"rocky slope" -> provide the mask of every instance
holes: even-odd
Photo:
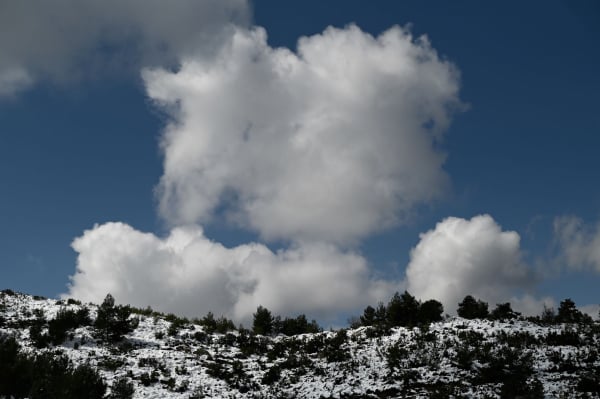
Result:
[[[495,321],[454,318],[418,328],[409,329],[401,327],[383,330],[368,327],[293,336],[262,337],[236,330],[225,333],[208,332],[206,327],[148,311],[130,315],[140,320],[134,330],[117,343],[103,343],[92,324],[69,330],[63,342],[42,347],[32,337],[32,326],[56,318],[60,312],[88,309],[92,323],[98,312],[98,305],[33,297],[6,290],[0,294],[0,340],[14,335],[23,352],[32,354],[44,352],[62,352],[76,364],[88,364],[99,372],[107,385],[109,394],[115,381],[126,379],[134,387],[134,398],[291,398],[470,397],[483,398],[506,397],[598,397],[600,390],[600,323],[543,325],[523,320]],[[47,324],[42,323],[41,334],[48,330]]]

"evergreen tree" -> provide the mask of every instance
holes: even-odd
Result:
[[[467,295],[463,300],[463,301],[458,304],[458,308],[457,312],[459,316],[468,319],[474,319],[478,318],[482,319],[488,317],[488,304],[480,300],[476,300],[473,296]]]
[[[541,315],[540,318],[542,322],[548,324],[552,324],[556,322],[556,318],[557,318],[555,311],[553,307],[547,307],[544,303],[544,307]]]
[[[253,333],[261,335],[270,335],[273,331],[273,323],[274,319],[270,311],[262,306],[258,306],[256,313],[253,314]]]
[[[366,326],[371,326],[376,323],[375,322],[376,316],[376,309],[369,305],[364,310],[363,314],[360,318],[360,321],[361,325]]]
[[[318,324],[314,319],[309,323],[304,313],[294,318],[286,318],[282,321],[280,317],[278,316],[274,319],[272,332],[281,333],[286,335],[291,336],[308,333],[316,333],[322,331]]]
[[[581,322],[585,319],[583,313],[577,309],[574,301],[568,298],[560,302],[560,305],[558,309],[557,320],[560,323],[577,323]]]
[[[108,342],[117,342],[121,340],[124,335],[134,330],[137,325],[138,319],[130,319],[131,311],[130,306],[115,306],[115,301],[111,294],[108,294],[100,307],[99,306],[97,317],[94,326],[99,336],[104,340]]]
[[[388,304],[387,309],[387,321],[389,326],[412,326],[417,324],[420,305],[416,298],[406,291],[401,295],[396,292]]]
[[[81,365],[73,370],[68,379],[68,386],[66,387],[67,395],[64,397],[73,398],[103,398],[106,390],[106,386],[102,378],[98,373],[98,372],[88,365]]]
[[[422,303],[419,309],[419,322],[424,323],[428,323],[442,321],[442,315],[444,310],[442,303],[434,299],[430,299]]]
[[[521,314],[512,310],[510,302],[505,302],[507,303],[497,304],[495,309],[490,313],[490,318],[493,320],[508,320],[516,318]]]
[[[83,365],[75,368],[67,357],[59,353],[45,352],[34,355],[29,355],[20,351],[20,347],[14,338],[4,339],[0,337],[0,397],[8,397],[38,399],[99,399],[104,397],[106,387],[100,375],[89,366]]]
[[[81,326],[90,325],[89,310],[86,308],[82,308],[76,312],[76,311],[61,308],[54,319],[50,320],[48,324],[48,334],[51,342],[55,345],[61,344],[66,339],[68,332]]]
[[[374,320],[373,324],[376,326],[380,326],[381,327],[385,326],[385,325],[387,321],[387,309],[383,302],[379,301],[377,308],[375,310],[374,316]]]
[[[217,322],[214,317],[213,313],[209,311],[205,317],[201,320],[201,324],[205,327],[205,331],[209,334],[211,334],[215,331],[217,326]]]

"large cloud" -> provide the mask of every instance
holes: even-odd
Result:
[[[554,224],[555,235],[560,249],[560,258],[570,267],[576,269],[591,269],[600,272],[600,229],[597,225],[593,228],[587,227],[581,219],[573,216],[563,216],[555,219]]]
[[[535,280],[530,270],[524,263],[521,255],[519,234],[513,231],[505,231],[488,215],[480,215],[469,220],[455,217],[450,217],[438,223],[434,229],[422,234],[419,244],[411,251],[411,259],[406,272],[406,279],[408,290],[415,295],[424,299],[435,298],[441,301],[449,313],[454,313],[458,304],[468,293],[491,303],[492,308],[496,303],[512,300],[514,307],[528,313],[537,313],[541,311],[543,301],[527,295],[520,296],[529,291]]]
[[[296,53],[283,48],[269,48],[264,29],[237,30],[215,59],[186,57],[177,73],[161,69],[146,70],[144,77],[149,96],[171,113],[172,122],[165,131],[162,145],[165,153],[164,172],[159,189],[161,213],[174,225],[207,222],[217,213],[240,225],[260,233],[263,238],[302,241],[350,242],[402,221],[416,205],[439,197],[448,183],[442,167],[446,155],[438,148],[439,140],[450,119],[451,111],[460,105],[457,95],[459,87],[458,73],[451,64],[440,59],[425,38],[413,39],[405,29],[395,27],[374,38],[353,25],[343,29],[329,28],[319,35],[300,39]]]
[[[25,87],[36,78],[67,79],[84,74],[98,74],[101,70],[128,67],[138,68],[142,65],[171,64],[184,54],[199,50],[209,51],[220,42],[222,29],[230,22],[242,23],[249,18],[247,0],[182,0],[167,2],[160,0],[57,0],[53,1],[37,0],[26,1],[8,0],[0,2],[0,24],[3,33],[0,38],[0,95],[9,95]]]
[[[71,244],[78,254],[77,271],[72,277],[69,296],[99,303],[109,291],[121,302],[144,306],[149,305],[156,309],[191,316],[202,316],[209,311],[231,317],[238,321],[248,322],[259,304],[279,314],[291,314],[304,313],[322,320],[334,320],[340,312],[356,312],[367,304],[386,299],[397,286],[370,278],[366,260],[355,253],[344,253],[329,245],[311,245],[292,248],[274,253],[262,244],[250,244],[229,248],[206,238],[199,227],[180,227],[173,230],[168,237],[162,239],[152,234],[140,232],[123,223],[107,223],[86,231]]]

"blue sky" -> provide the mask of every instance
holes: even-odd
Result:
[[[385,229],[367,229],[350,243],[333,243],[341,255],[355,254],[368,264],[369,278],[387,282],[399,289],[423,286],[405,281],[405,270],[412,261],[414,269],[437,259],[410,257],[410,250],[422,242],[419,235],[432,230],[447,217],[456,217],[469,224],[474,216],[488,214],[501,232],[517,232],[520,263],[531,274],[528,281],[509,286],[497,295],[529,295],[536,300],[572,298],[580,305],[598,304],[600,257],[594,251],[599,220],[600,176],[597,153],[600,146],[599,75],[600,8],[591,1],[507,2],[401,2],[319,1],[285,2],[258,0],[247,7],[232,1],[251,16],[236,23],[248,30],[254,25],[264,27],[270,48],[286,47],[295,52],[298,38],[320,34],[330,25],[341,29],[352,23],[374,38],[395,25],[409,26],[414,38],[426,34],[441,60],[451,62],[460,72],[458,99],[467,107],[453,114],[441,142],[433,144],[448,156],[441,167],[449,179],[450,187],[432,201],[414,201],[408,219]],[[3,287],[54,297],[68,291],[69,277],[75,274],[78,254],[70,244],[96,224],[118,221],[163,240],[179,224],[160,212],[156,188],[164,172],[164,154],[159,145],[165,127],[175,116],[155,102],[139,72],[144,68],[168,65],[167,72],[177,73],[172,59],[140,57],[132,62],[126,55],[101,47],[92,34],[90,41],[71,51],[63,41],[54,64],[70,74],[66,77],[43,68],[45,52],[16,57],[0,64],[0,68],[19,67],[28,72],[31,81],[0,99],[0,177],[3,182],[0,212],[0,280]],[[255,242],[283,251],[296,245],[294,235],[267,237],[272,226],[229,223],[217,208],[208,218],[194,219],[206,238],[230,247]],[[7,32],[1,44],[12,58],[23,32]],[[329,308],[314,306],[314,311],[320,318],[353,310],[333,305]],[[31,10],[20,10],[7,2],[5,13],[28,21]],[[112,70],[107,64],[81,61],[82,56],[128,66]],[[184,299],[176,298],[168,308],[190,313]],[[179,35],[170,35],[168,39],[177,63]],[[243,305],[222,312],[244,318]],[[135,287],[121,295],[135,303]],[[110,39],[126,50],[129,45],[118,37]],[[471,282],[477,286],[494,285],[493,280]],[[149,20],[143,31],[151,31],[155,19]],[[76,35],[86,27],[76,26],[69,34]],[[378,295],[365,295],[364,304]],[[73,293],[89,292],[85,285]],[[297,309],[281,307],[281,313]],[[108,254],[97,259],[112,259]]]

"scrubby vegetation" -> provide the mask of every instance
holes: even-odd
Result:
[[[98,372],[88,365],[82,365],[74,367],[72,363],[66,356],[59,353],[47,352],[32,355],[22,352],[19,344],[14,337],[0,336],[0,397],[7,397],[41,399],[58,399],[103,398],[106,390],[106,385]]]
[[[280,398],[284,397],[337,398],[380,398],[403,397],[437,398],[460,397],[493,398],[596,397],[600,396],[600,324],[581,312],[572,300],[566,298],[556,310],[547,308],[538,316],[526,318],[513,310],[510,303],[497,304],[491,311],[486,303],[468,294],[456,307],[460,317],[446,317],[441,303],[433,299],[421,302],[407,292],[394,294],[388,302],[366,307],[361,315],[352,319],[350,328],[325,331],[304,315],[280,317],[260,305],[255,311],[251,328],[237,327],[225,316],[215,317],[211,312],[198,320],[120,305],[109,294],[99,307],[74,300],[58,301],[23,295],[7,290],[0,293],[0,397],[31,398],[72,398],[215,397]]]
[[[130,306],[115,306],[115,301],[112,295],[108,294],[101,305],[98,309],[97,316],[94,325],[96,332],[96,336],[104,341],[112,343],[120,341],[124,335],[132,331],[136,328],[138,321],[136,318],[130,318],[131,310]]]

